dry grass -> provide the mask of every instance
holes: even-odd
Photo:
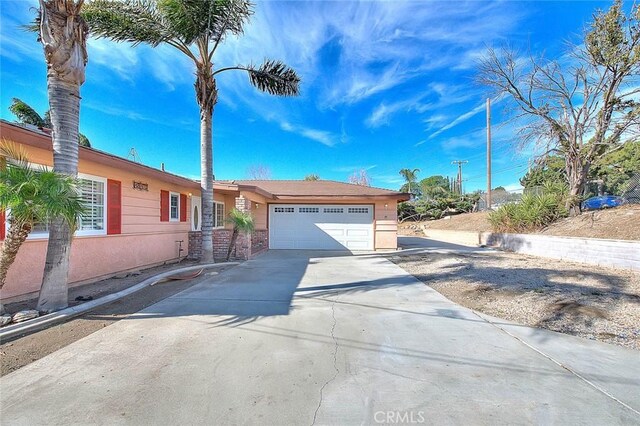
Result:
[[[457,303],[488,314],[523,324],[616,344],[640,350],[640,275],[636,272],[603,268],[501,252],[482,253],[435,254],[392,256],[391,260],[423,282]]]

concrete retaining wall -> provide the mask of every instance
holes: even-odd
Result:
[[[429,238],[446,242],[470,246],[485,245],[519,253],[602,266],[640,270],[640,241],[614,240],[587,238],[565,237],[530,234],[500,234],[488,232],[477,232],[438,230],[425,229],[424,233]]]
[[[481,239],[481,233],[470,231],[437,230],[433,229],[423,228],[423,232],[428,238],[440,241],[444,241],[450,243],[476,247],[482,244]]]

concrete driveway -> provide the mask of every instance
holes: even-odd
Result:
[[[478,315],[447,300],[380,255],[348,256],[336,253],[273,251],[228,271],[216,283],[204,282],[104,329],[0,379],[1,423],[5,425],[69,424],[294,425],[331,424],[350,425],[373,424],[640,424],[640,356],[636,351],[515,325]]]

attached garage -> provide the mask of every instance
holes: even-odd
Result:
[[[359,204],[346,205],[324,204],[270,204],[269,209],[269,248],[274,249],[356,250],[374,250],[374,244],[373,205]]]
[[[348,250],[354,251],[393,250],[397,249],[397,202],[409,200],[409,194],[378,188],[326,180],[307,181],[285,180],[214,181],[214,191],[217,203],[224,199],[224,211],[228,212],[233,208],[251,212],[254,219],[255,230],[250,239],[240,245],[242,249],[251,253],[267,249]],[[227,244],[222,237],[217,240],[214,235],[214,245],[226,254]]]

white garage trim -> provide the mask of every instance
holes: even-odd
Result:
[[[374,206],[369,204],[353,204],[345,205],[323,204],[269,204],[269,248],[274,249],[352,250],[374,250],[374,229],[373,224]]]

